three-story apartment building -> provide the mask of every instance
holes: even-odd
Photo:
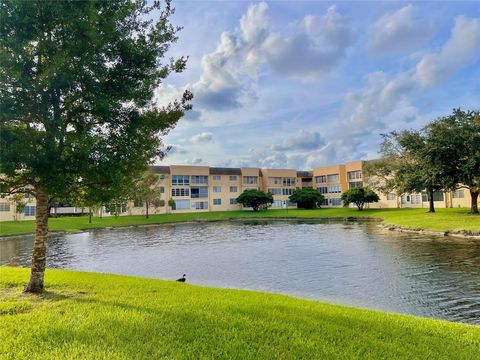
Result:
[[[299,171],[292,169],[231,168],[182,165],[160,166],[152,166],[151,170],[158,175],[157,187],[161,200],[159,207],[150,208],[150,213],[171,213],[241,210],[242,206],[236,203],[236,199],[245,189],[260,189],[272,193],[274,201],[272,207],[296,206],[289,203],[289,197],[296,188],[314,188],[326,197],[322,206],[329,207],[342,207],[341,194],[349,189],[369,185],[369,179],[365,177],[363,170],[365,161],[353,161],[342,164],[316,168],[312,171]],[[379,194],[381,200],[377,203],[368,204],[367,207],[383,208],[428,207],[428,198],[426,193],[414,194]],[[26,198],[27,205],[23,211],[18,214],[14,200],[3,197],[0,201],[0,221],[35,219],[35,199]],[[464,188],[451,192],[438,192],[434,194],[435,207],[470,207],[470,192]],[[132,201],[119,207],[123,214],[140,215],[146,214],[144,203]],[[55,213],[60,214],[67,209],[56,208]],[[102,212],[105,216],[105,208]]]

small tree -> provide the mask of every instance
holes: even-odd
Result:
[[[156,186],[158,179],[157,175],[151,171],[147,171],[143,176],[134,183],[133,194],[133,198],[134,200],[143,202],[145,204],[146,214],[146,218],[149,219],[149,206],[152,205],[160,204],[161,196],[160,192]]]
[[[176,204],[175,200],[174,200],[170,198],[167,203],[171,211],[174,208]]]
[[[23,200],[25,198],[24,194],[18,193],[17,193],[13,195],[13,199],[15,206],[15,213],[16,211],[15,217],[15,221],[18,220],[18,215],[19,215],[24,212],[27,202]]]
[[[307,209],[311,209],[315,208],[320,207],[323,200],[324,200],[324,196],[314,189],[308,188],[303,189],[296,189],[293,193],[289,198],[290,201],[297,203],[297,207]]]
[[[379,196],[372,190],[367,187],[357,187],[351,189],[347,191],[342,194],[341,198],[345,206],[349,205],[350,203],[354,203],[357,207],[359,211],[363,210],[365,203],[379,202]]]
[[[246,207],[251,207],[256,213],[262,204],[267,206],[273,203],[273,195],[270,193],[255,189],[247,189],[236,199],[238,203]]]

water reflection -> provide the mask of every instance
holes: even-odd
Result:
[[[180,224],[95,231],[84,233],[49,237],[48,267],[124,274],[169,279],[175,279],[185,272],[189,283],[225,287],[271,291],[351,305],[480,324],[480,241],[393,232],[381,229],[374,223],[301,221],[255,221]],[[0,265],[29,266],[33,238],[29,236],[0,240]]]

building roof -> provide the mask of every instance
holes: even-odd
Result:
[[[241,169],[239,168],[232,168],[214,167],[210,167],[209,169],[209,173],[212,175],[218,175],[222,174],[227,175],[241,175]]]
[[[311,171],[297,171],[297,177],[313,177],[313,172]]]
[[[170,167],[168,166],[150,166],[150,168],[154,173],[163,174],[170,174]]]

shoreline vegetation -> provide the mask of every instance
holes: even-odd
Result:
[[[244,359],[271,358],[291,359],[296,358],[347,358],[351,359],[382,358],[410,359],[415,358],[450,359],[475,359],[480,347],[480,330],[479,326],[350,307],[262,292],[204,287],[170,281],[106,274],[46,269],[46,292],[38,295],[21,293],[28,280],[30,269],[6,267],[0,267],[0,320],[2,324],[0,331],[0,357],[56,359],[56,358],[109,359],[171,358],[240,358]]]
[[[446,235],[480,239],[480,217],[469,213],[467,208],[445,209],[437,209],[437,213],[430,213],[425,209],[365,209],[361,212],[352,208],[336,208],[332,209],[316,209],[312,210],[296,209],[266,210],[255,212],[246,210],[240,211],[208,212],[163,214],[151,215],[148,219],[142,215],[134,215],[101,217],[93,217],[90,224],[88,216],[49,218],[49,232],[79,232],[95,229],[149,225],[156,225],[172,223],[254,219],[275,220],[296,219],[300,220],[353,221],[381,221],[383,227],[391,230],[422,233],[436,235]],[[35,230],[35,223],[32,219],[24,221],[8,221],[0,223],[0,238],[20,235],[33,234]]]

